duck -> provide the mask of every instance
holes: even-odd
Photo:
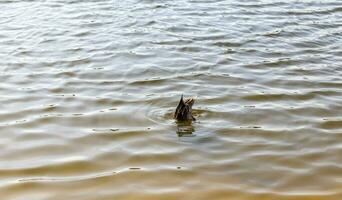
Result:
[[[184,95],[182,95],[179,102],[174,114],[174,119],[181,122],[184,121],[193,121],[197,120],[193,117],[192,112],[192,107],[195,101],[194,98],[192,98],[186,99],[184,102],[183,96]]]

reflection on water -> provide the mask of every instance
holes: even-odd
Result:
[[[0,7],[0,199],[17,200],[81,199],[86,200],[136,199],[143,200],[166,199],[261,200],[342,200],[342,81],[341,58],[342,6],[340,0],[313,1],[281,0],[163,0],[94,0],[88,1],[34,0],[2,0]],[[180,95],[197,96],[193,111],[197,121],[190,124],[175,123],[172,114],[178,103]]]
[[[191,121],[188,121],[184,122],[179,122],[175,123],[177,124],[177,132],[176,132],[179,138],[180,137],[190,137],[195,136],[194,134],[195,130],[193,126]]]

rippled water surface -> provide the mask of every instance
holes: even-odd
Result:
[[[86,200],[133,199],[145,200],[162,199],[244,200],[267,199],[342,200],[342,4],[340,0],[313,1],[231,0],[91,0],[87,1],[39,0],[1,0],[0,8],[0,199],[12,200],[79,199]],[[182,93],[185,97],[196,96],[194,115],[198,120],[190,126],[177,124],[171,117]]]

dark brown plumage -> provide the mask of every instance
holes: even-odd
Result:
[[[197,120],[193,117],[192,112],[192,107],[194,103],[194,99],[192,98],[186,99],[184,102],[183,97],[183,95],[182,95],[178,105],[174,114],[174,118],[179,121],[193,121]]]

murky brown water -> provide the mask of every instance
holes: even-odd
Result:
[[[342,196],[342,1],[327,1],[181,0],[91,0],[87,1],[37,0],[1,0],[0,5],[0,188],[0,199],[12,200],[71,199],[94,200],[125,199],[197,199],[223,199],[246,200],[264,199],[339,200]],[[194,107],[197,120],[192,126],[177,126],[171,115],[181,95],[198,97]]]

